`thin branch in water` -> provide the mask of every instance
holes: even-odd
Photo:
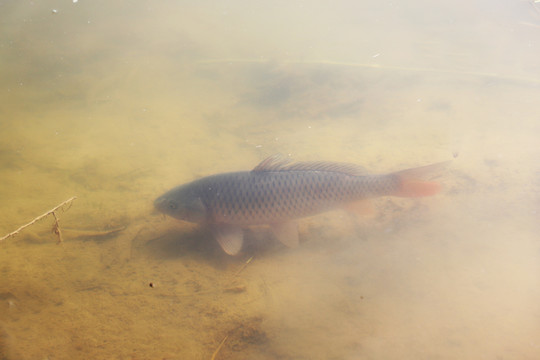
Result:
[[[70,238],[84,238],[99,237],[103,237],[120,232],[126,229],[125,225],[124,227],[120,227],[107,230],[83,230],[77,229],[63,228],[63,234],[65,234]]]
[[[251,256],[243,265],[234,275],[234,277],[237,277],[247,266],[252,260],[254,256]]]
[[[533,77],[528,77],[508,75],[496,73],[492,73],[470,70],[472,71],[439,68],[417,67],[407,67],[395,65],[383,65],[375,63],[361,63],[341,61],[321,60],[314,60],[310,61],[285,61],[280,63],[291,65],[310,65],[333,66],[352,67],[381,70],[392,71],[417,72],[447,74],[480,77],[519,82],[526,84],[540,84],[540,80]],[[199,64],[207,65],[216,64],[270,64],[269,60],[258,59],[224,58],[226,59],[212,59],[199,61]]]
[[[52,228],[52,232],[58,236],[59,242],[63,242],[62,233],[59,224],[59,218],[56,214],[56,212],[52,212],[53,218],[54,216],[55,221]]]
[[[32,225],[38,221],[42,219],[51,214],[55,217],[55,223],[53,224],[52,231],[54,233],[58,236],[59,242],[63,242],[62,233],[59,226],[59,218],[56,213],[60,208],[63,211],[67,211],[71,207],[72,201],[78,197],[74,196],[69,199],[61,203],[52,209],[39,216],[35,218],[27,224],[23,225],[16,230],[0,238],[0,242],[10,237],[17,235],[22,230]],[[64,210],[63,207],[68,204],[70,204],[68,208]]]
[[[211,360],[215,360],[215,359],[228,337],[228,336],[229,335],[225,336],[221,342],[218,347],[214,352],[211,358]]]

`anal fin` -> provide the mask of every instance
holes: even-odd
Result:
[[[371,201],[367,199],[362,199],[364,200],[359,200],[354,202],[348,203],[342,207],[347,211],[347,212],[359,219],[368,218],[373,218],[376,212]]]

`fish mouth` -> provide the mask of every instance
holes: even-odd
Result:
[[[162,212],[165,206],[166,199],[163,197],[157,197],[159,198],[155,199],[154,204],[155,209],[156,209],[161,212]]]

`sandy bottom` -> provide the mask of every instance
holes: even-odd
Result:
[[[521,84],[464,78],[449,85],[440,78],[370,70],[264,65],[229,67],[225,72],[216,65],[199,66],[192,92],[152,98],[118,96],[100,103],[99,86],[92,98],[60,109],[40,103],[22,113],[17,105],[3,114],[25,120],[2,124],[0,152],[0,233],[7,233],[73,195],[79,196],[68,211],[59,213],[65,237],[63,244],[56,244],[51,217],[0,243],[0,359],[210,359],[223,341],[216,359],[534,359],[540,358],[540,275],[538,134],[537,89]],[[454,152],[460,153],[443,177],[444,193],[431,198],[419,199],[380,198],[374,201],[375,215],[359,221],[339,211],[300,220],[301,247],[289,250],[273,240],[266,228],[249,229],[243,253],[235,258],[224,255],[205,229],[165,218],[152,210],[152,200],[171,187],[203,175],[251,168],[266,156],[280,151],[299,160],[321,159],[354,162],[380,173],[451,159]],[[124,230],[109,235],[87,233],[120,228]],[[222,88],[236,89],[224,96]]]

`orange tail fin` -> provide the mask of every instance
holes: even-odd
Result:
[[[441,189],[441,185],[437,182],[422,180],[426,178],[432,177],[446,168],[451,161],[443,162],[416,168],[408,169],[394,173],[393,175],[398,177],[400,184],[399,188],[391,194],[392,196],[405,197],[418,197],[431,196],[437,194]]]

